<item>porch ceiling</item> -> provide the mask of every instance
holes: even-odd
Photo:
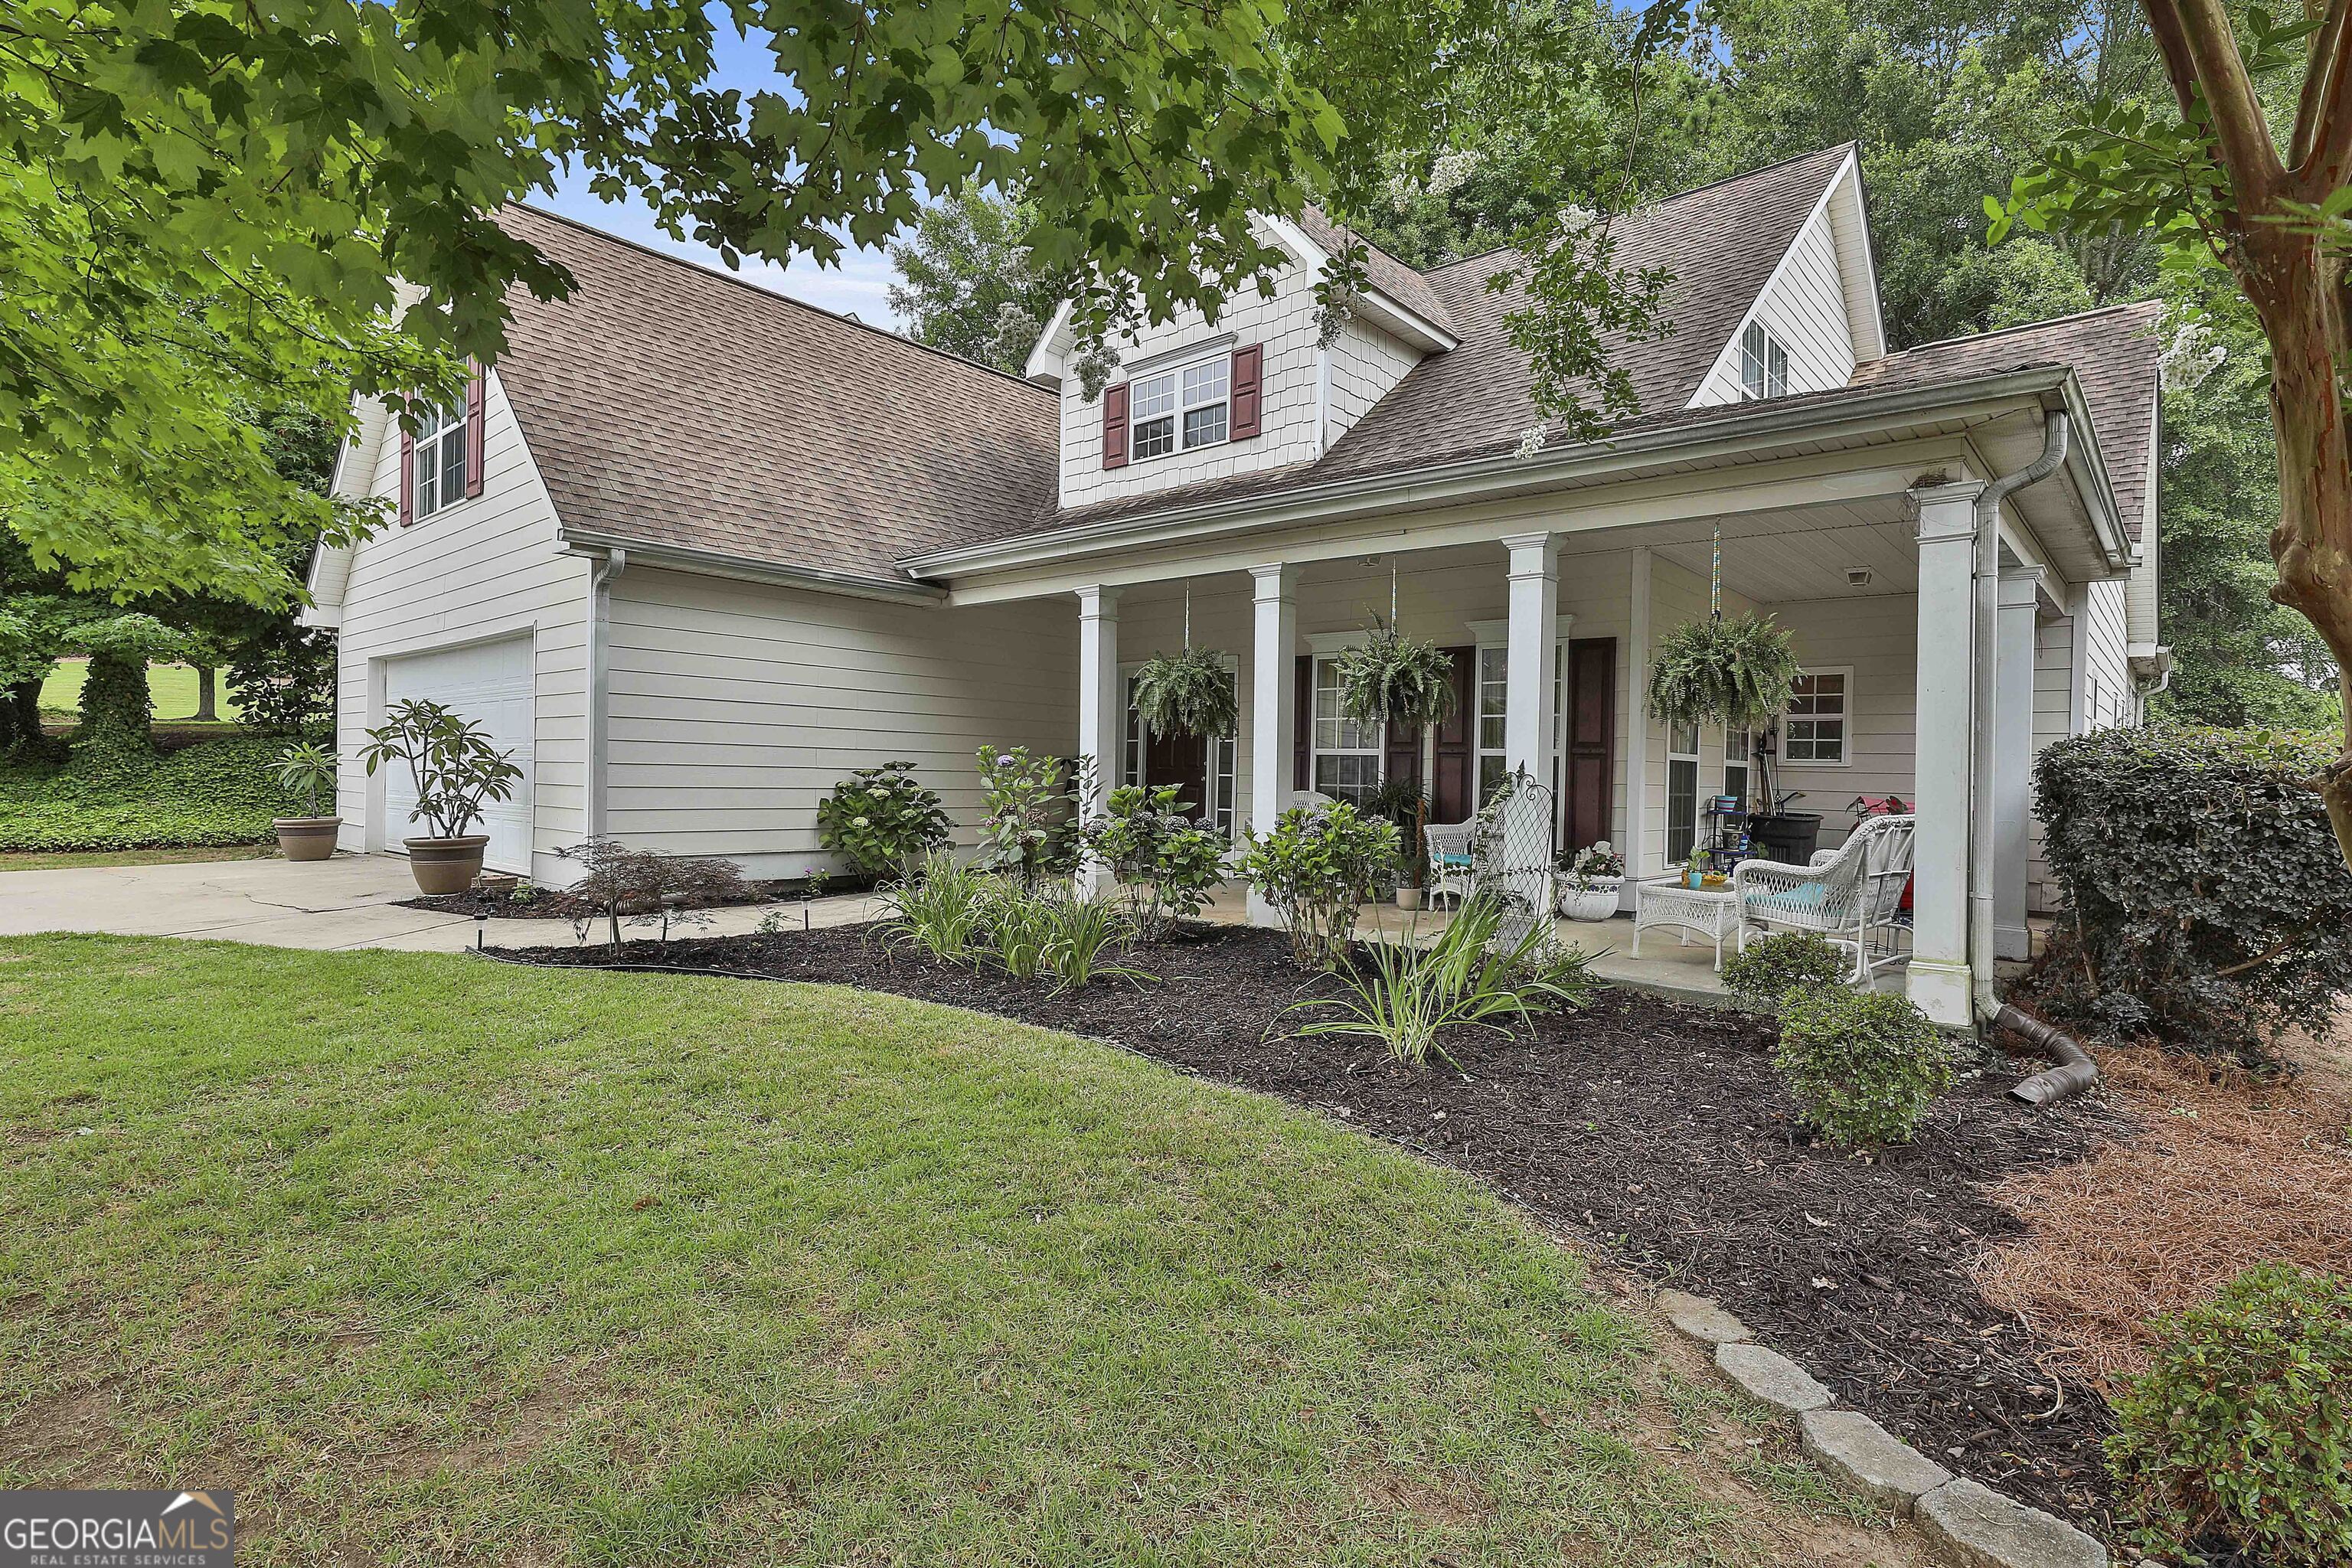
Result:
[[[1727,591],[1763,603],[1912,594],[1917,589],[1916,543],[1898,497],[1874,500],[1735,514],[1722,520],[1724,581]],[[1562,556],[1645,543],[1659,556],[1702,576],[1709,572],[1714,521],[1693,520],[1591,536],[1571,536]],[[1854,586],[1846,574],[1857,567],[1871,573],[1867,584]]]

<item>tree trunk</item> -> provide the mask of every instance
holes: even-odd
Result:
[[[2302,613],[2315,626],[2337,662],[2348,723],[2352,723],[2352,443],[2347,442],[2341,390],[2352,372],[2352,317],[2347,314],[2345,264],[2309,236],[2281,226],[2252,225],[2231,258],[2240,281],[2261,317],[2273,351],[2272,395],[2281,483],[2281,516],[2270,543],[2280,577],[2271,597]],[[2322,795],[2347,865],[2352,868],[2352,729],[2347,729],[2336,761],[2313,784]]]
[[[216,692],[217,672],[215,667],[205,665],[197,667],[198,685],[197,709],[193,717],[195,721],[211,722],[216,719]]]

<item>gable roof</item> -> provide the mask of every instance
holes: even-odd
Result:
[[[1450,334],[1456,330],[1442,299],[1424,276],[1353,230],[1333,224],[1320,207],[1307,206],[1296,220],[1300,230],[1328,255],[1337,257],[1352,243],[1362,246],[1365,253],[1365,279],[1371,287]]]
[[[579,286],[567,300],[541,302],[518,290],[509,349],[495,368],[566,531],[903,583],[896,559],[955,536],[1030,525],[1054,503],[1058,405],[1052,393],[751,284],[531,208],[503,213],[502,226],[568,268]]]

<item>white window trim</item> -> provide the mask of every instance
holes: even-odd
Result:
[[[1386,727],[1375,725],[1373,743],[1366,748],[1323,748],[1313,701],[1320,688],[1324,666],[1348,647],[1360,646],[1365,637],[1361,632],[1340,633],[1311,634],[1305,639],[1310,650],[1307,711],[1297,720],[1306,726],[1308,742],[1307,790],[1318,791],[1319,761],[1322,756],[1371,756],[1375,762],[1378,779],[1375,788],[1386,785]]]
[[[1735,374],[1741,401],[1761,401],[1788,395],[1788,371],[1792,358],[1788,342],[1760,321],[1751,320],[1743,324],[1736,353]],[[1751,332],[1760,337],[1759,363],[1760,392],[1749,391],[1745,371],[1747,361],[1747,339]],[[1779,391],[1773,390],[1770,380],[1770,351],[1779,348],[1781,361],[1781,382]]]
[[[1475,649],[1472,679],[1473,711],[1469,716],[1472,761],[1471,780],[1474,813],[1481,804],[1480,759],[1489,753],[1478,744],[1478,705],[1484,700],[1480,665],[1485,650],[1496,647],[1507,651],[1509,621],[1506,618],[1466,621]],[[1565,686],[1567,652],[1577,616],[1568,612],[1555,616],[1555,661],[1550,685],[1554,714],[1550,787],[1554,791],[1556,807],[1564,814],[1566,805],[1559,798],[1567,740]]]
[[[469,415],[465,404],[461,402],[453,409],[434,409],[433,417],[446,421],[428,437],[412,437],[405,460],[411,465],[408,484],[411,500],[411,521],[419,521],[445,511],[468,499],[464,492],[472,477],[469,473],[455,496],[445,496],[441,478],[446,468],[442,459],[453,439],[462,459],[469,459]],[[436,455],[432,506],[425,505],[425,493],[417,467],[420,460],[429,450]]]
[[[1232,402],[1231,337],[1226,338],[1227,348],[1211,353],[1187,350],[1181,355],[1165,355],[1144,374],[1129,374],[1129,452],[1131,465],[1163,460],[1231,443]],[[1226,367],[1223,396],[1187,405],[1183,391],[1185,376],[1192,370],[1222,362]],[[1134,409],[1137,389],[1144,383],[1166,377],[1173,381],[1176,399],[1170,413],[1139,417]],[[1188,444],[1184,437],[1187,413],[1215,406],[1225,407],[1224,434],[1213,440]],[[1137,433],[1142,424],[1162,418],[1171,419],[1172,444],[1168,451],[1143,456],[1138,452]]]
[[[1844,679],[1843,742],[1841,759],[1834,762],[1790,760],[1786,753],[1786,728],[1789,716],[1783,713],[1780,723],[1780,748],[1776,768],[1784,772],[1790,768],[1849,770],[1854,766],[1856,705],[1857,689],[1855,668],[1851,666],[1806,667],[1803,673],[1817,676],[1839,675]]]
[[[1664,724],[1665,770],[1662,783],[1661,816],[1664,837],[1661,851],[1668,867],[1686,867],[1691,852],[1703,846],[1704,803],[1713,798],[1704,788],[1706,727],[1700,724],[1688,725],[1694,737],[1689,750],[1676,749],[1676,724]],[[1690,847],[1679,859],[1674,855],[1671,839],[1676,826],[1674,816],[1673,778],[1675,764],[1686,762],[1692,769],[1691,818],[1687,826],[1691,835]]]

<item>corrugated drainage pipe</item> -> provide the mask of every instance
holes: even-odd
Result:
[[[1996,1026],[2014,1031],[2056,1059],[2057,1064],[2021,1081],[2010,1090],[2012,1097],[2038,1108],[2045,1108],[2086,1090],[2099,1080],[2098,1068],[2082,1046],[2066,1034],[2008,1004],[2000,1005],[1994,1019]]]

